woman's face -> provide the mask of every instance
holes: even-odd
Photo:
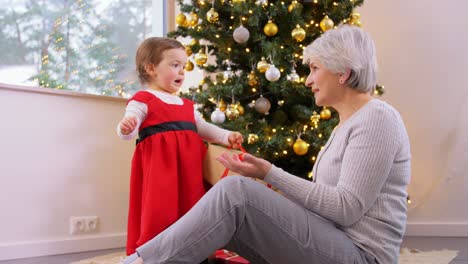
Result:
[[[306,81],[305,85],[311,88],[311,89],[314,94],[316,105],[321,106],[333,106],[339,99],[342,94],[342,85],[339,84],[340,75],[330,71],[321,63],[312,61],[309,65],[310,73]]]

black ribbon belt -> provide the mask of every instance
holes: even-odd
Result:
[[[197,132],[196,126],[195,124],[191,122],[181,121],[177,121],[173,122],[169,122],[163,123],[157,125],[146,127],[139,131],[139,139],[136,140],[136,144],[140,143],[142,141],[146,138],[152,135],[163,132],[172,131],[191,130],[195,132]]]

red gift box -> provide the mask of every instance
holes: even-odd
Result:
[[[220,263],[239,264],[250,264],[250,262],[237,254],[236,253],[225,250],[217,250],[215,254],[216,263]]]

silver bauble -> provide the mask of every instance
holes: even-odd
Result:
[[[281,76],[280,70],[278,68],[277,69],[275,65],[271,64],[267,71],[265,72],[265,76],[268,81],[273,82],[278,81]]]
[[[229,65],[226,70],[225,72],[224,70],[223,77],[226,80],[230,79],[234,76],[234,72],[233,72],[231,67]]]
[[[248,41],[249,37],[250,37],[250,33],[247,28],[246,28],[241,25],[242,26],[240,26],[234,30],[233,35],[234,40],[239,43],[242,44]]]
[[[224,112],[221,111],[220,108],[216,108],[211,115],[211,121],[214,123],[219,124],[224,122],[226,117]]]
[[[297,73],[295,69],[292,69],[290,74],[287,77],[288,80],[292,82],[299,83],[300,81],[300,77]]]
[[[270,102],[267,98],[261,97],[257,99],[255,103],[255,110],[260,113],[264,114],[268,114],[268,110],[269,111],[271,107],[271,103]]]

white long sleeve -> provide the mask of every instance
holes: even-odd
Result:
[[[139,102],[134,100],[131,100],[127,105],[126,110],[123,118],[132,116],[136,117],[137,121],[137,125],[133,131],[131,133],[127,135],[122,135],[120,127],[121,123],[119,122],[117,126],[117,133],[120,138],[124,140],[130,140],[135,137],[139,130],[139,128],[141,124],[146,117],[147,113],[147,105],[144,103]]]
[[[230,131],[221,128],[215,125],[206,122],[198,111],[194,108],[194,114],[197,130],[200,136],[205,140],[210,142],[215,143],[221,144],[226,146],[229,144],[228,139]],[[135,137],[138,133],[140,125],[145,120],[147,113],[148,109],[147,104],[133,100],[131,100],[128,104],[125,112],[124,117],[132,116],[136,116],[138,122],[136,127],[130,134],[126,135],[122,135],[120,128],[120,122],[117,126],[117,133],[120,138],[124,140],[130,140]],[[178,96],[162,92],[147,89],[146,91],[150,92],[163,101],[168,104],[181,105],[183,104],[183,100]]]
[[[205,140],[210,142],[215,143],[221,144],[226,146],[229,145],[228,139],[230,132],[229,130],[226,130],[219,127],[213,124],[206,122],[201,115],[196,109],[195,111],[195,118],[196,122],[197,130],[200,136]]]

